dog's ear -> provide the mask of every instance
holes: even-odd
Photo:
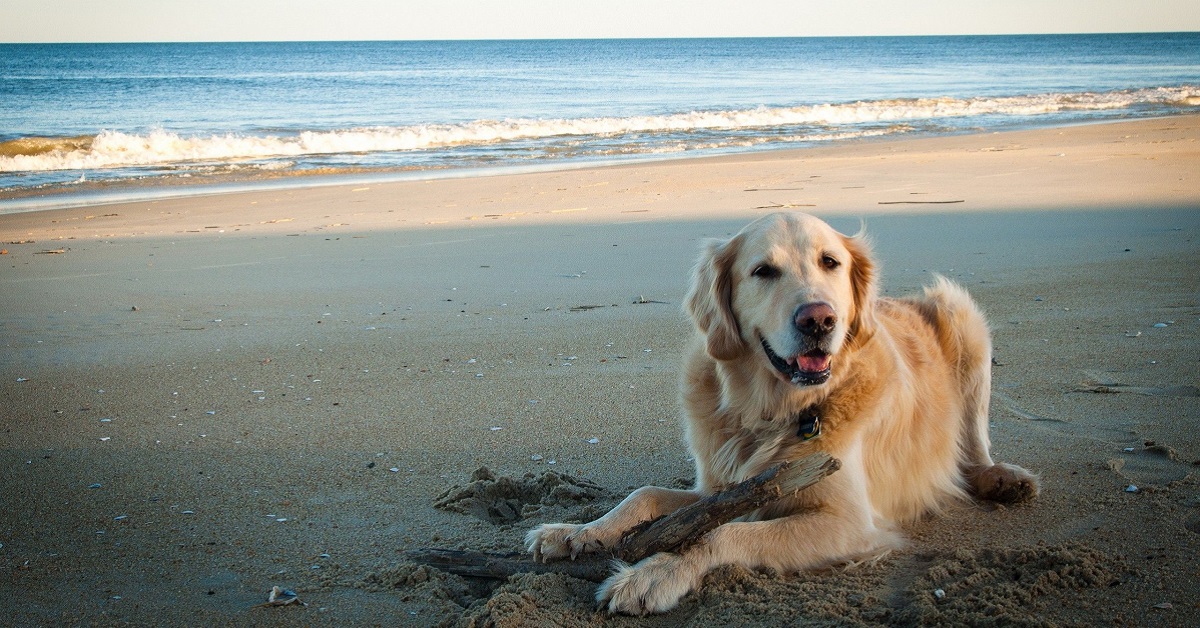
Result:
[[[843,243],[851,255],[849,272],[854,308],[849,327],[848,348],[857,348],[869,340],[874,333],[876,324],[874,304],[877,298],[877,271],[870,245],[863,229],[853,236],[843,236]]]
[[[741,336],[739,323],[732,309],[733,277],[731,271],[732,264],[741,246],[741,237],[735,237],[728,241],[712,240],[707,243],[694,270],[691,288],[686,300],[686,306],[699,330],[707,336],[707,353],[716,360],[731,360],[741,355],[745,349],[745,344]]]

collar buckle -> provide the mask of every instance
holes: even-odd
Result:
[[[798,426],[797,435],[801,441],[806,441],[814,439],[820,436],[821,432],[821,422],[818,410],[815,406],[802,412],[798,416]]]

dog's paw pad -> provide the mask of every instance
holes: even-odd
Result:
[[[1004,463],[998,463],[982,471],[975,477],[974,482],[976,493],[979,498],[1002,503],[1016,503],[1025,501],[1036,497],[1040,489],[1037,476],[1018,466]]]

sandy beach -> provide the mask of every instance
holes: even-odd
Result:
[[[810,149],[512,175],[247,192],[0,215],[0,429],[3,506],[0,510],[0,625],[646,625],[1096,625],[1197,626],[1200,617],[1200,114],[1138,121],[951,137],[870,141]],[[987,311],[995,334],[992,446],[998,457],[1040,473],[1044,490],[1036,501],[1011,508],[969,503],[905,529],[910,545],[877,563],[832,573],[768,574],[722,568],[670,615],[646,618],[612,617],[594,610],[592,583],[552,574],[481,583],[414,565],[403,553],[419,546],[516,552],[527,529],[545,521],[593,519],[640,485],[688,486],[692,472],[678,422],[677,369],[690,326],[680,306],[701,240],[727,236],[773,210],[812,212],[848,234],[864,225],[874,243],[886,295],[912,293],[938,272],[964,284]],[[274,585],[293,590],[305,605],[261,607]]]

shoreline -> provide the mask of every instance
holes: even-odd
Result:
[[[199,176],[197,182],[153,176],[143,180],[98,181],[73,189],[61,184],[45,188],[21,188],[0,193],[0,216],[8,214],[204,196],[340,186],[354,186],[405,182],[504,176],[664,164],[749,159],[761,156],[774,156],[779,159],[800,158],[809,153],[840,150],[861,145],[871,146],[978,136],[1033,132],[1082,127],[1127,124],[1200,116],[1200,112],[1129,119],[1037,124],[1030,123],[995,131],[978,130],[939,134],[869,136],[799,147],[761,148],[710,154],[639,157],[556,162],[528,165],[408,170],[354,170],[336,174],[295,172],[265,173],[247,178],[242,175]]]
[[[296,625],[779,625],[800,616],[838,625],[1102,624],[1193,625],[1200,623],[1200,442],[1200,379],[1200,283],[1200,115],[992,134],[915,139],[523,174],[241,192],[0,215],[0,331],[0,469],[4,469],[6,508],[0,510],[0,597],[15,624]],[[639,485],[687,486],[693,473],[678,425],[677,377],[691,325],[680,308],[699,247],[771,211],[811,211],[849,234],[866,222],[887,297],[911,294],[939,273],[966,286],[990,318],[995,350],[990,428],[994,456],[1040,473],[1044,492],[1033,502],[1009,508],[967,502],[903,527],[909,545],[873,565],[829,573],[765,574],[724,567],[667,617],[611,618],[594,611],[592,584],[559,575],[520,576],[492,587],[414,565],[402,553],[421,546],[521,552],[524,532],[540,522],[595,519]],[[261,607],[273,585],[294,590],[308,606]],[[506,483],[472,485],[482,466]],[[518,514],[507,520],[475,515],[504,509]],[[570,499],[546,488],[571,485]]]
[[[453,224],[577,222],[644,220],[700,220],[716,216],[754,216],[774,210],[800,210],[826,215],[884,215],[895,212],[1036,210],[1044,207],[1117,208],[1124,206],[1187,206],[1197,203],[1200,191],[1192,173],[1200,118],[1199,114],[1123,122],[977,134],[858,142],[800,150],[770,151],[539,172],[360,184],[337,182],[329,185],[227,192],[0,214],[0,241],[18,244],[8,249],[19,254],[25,240],[103,239],[188,234],[342,233]],[[376,204],[388,207],[382,211],[361,211]],[[948,166],[925,167],[950,160]]]

